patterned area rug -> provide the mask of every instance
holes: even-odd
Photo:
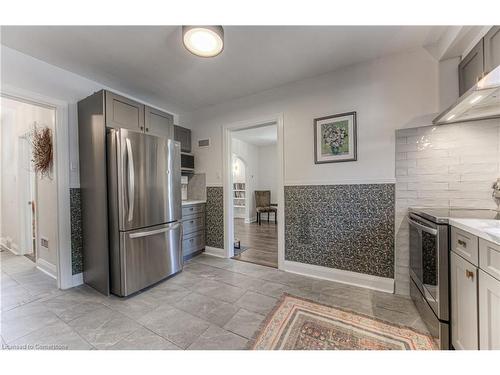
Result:
[[[436,345],[430,336],[417,332],[411,328],[399,326],[360,314],[320,304],[294,296],[284,294],[274,309],[268,316],[252,344],[251,348],[255,350],[276,350],[280,349],[291,350],[421,350],[436,349]]]

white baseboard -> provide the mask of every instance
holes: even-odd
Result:
[[[255,217],[251,217],[253,218],[246,218],[245,221],[246,224],[253,223],[257,221],[257,218]]]
[[[328,280],[337,282],[371,289],[389,293],[394,293],[394,279],[370,275],[354,272],[336,269],[320,266],[301,263],[285,260],[282,269],[284,271],[298,274],[315,278]]]
[[[57,270],[56,266],[45,260],[41,258],[37,258],[36,263],[36,268],[43,272],[49,276],[57,280]]]
[[[10,237],[6,238],[4,237],[0,237],[0,245],[7,250],[16,255],[22,255],[19,251],[18,245],[10,240],[11,241],[7,241],[11,238]],[[9,247],[7,244],[9,242],[12,244]]]
[[[222,258],[226,258],[226,253],[224,249],[217,248],[208,246],[206,246],[205,249],[205,254],[214,256]]]
[[[78,273],[80,274],[76,274],[72,275],[72,286],[70,287],[75,287],[83,284],[83,273]]]

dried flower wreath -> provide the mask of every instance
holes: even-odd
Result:
[[[41,177],[47,177],[51,178],[51,174],[53,158],[53,152],[52,133],[50,128],[46,127],[38,127],[36,122],[35,123],[29,137],[32,147],[33,163],[35,171],[36,172],[40,173]]]

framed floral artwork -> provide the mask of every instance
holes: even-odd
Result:
[[[314,140],[315,164],[353,161],[357,161],[357,135],[356,112],[348,112],[314,119]]]

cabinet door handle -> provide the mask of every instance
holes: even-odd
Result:
[[[467,247],[467,243],[466,242],[462,240],[459,240],[457,241],[459,245],[465,248]]]
[[[473,280],[474,276],[474,272],[466,269],[466,277],[472,280]]]

